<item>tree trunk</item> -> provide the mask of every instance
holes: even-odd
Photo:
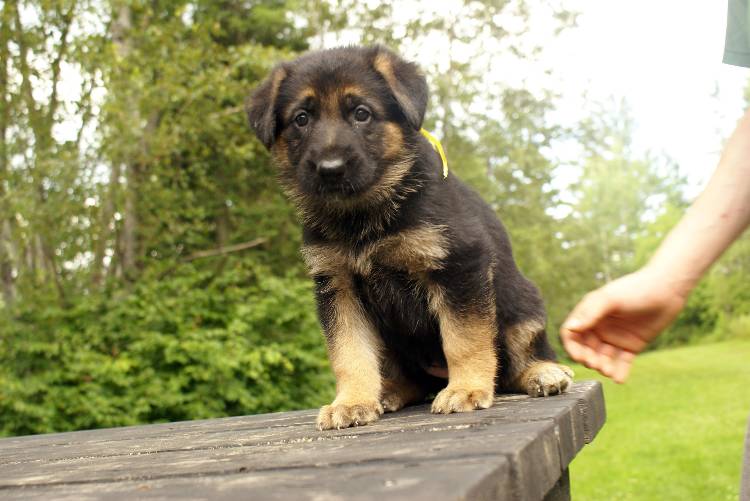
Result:
[[[120,259],[123,274],[126,280],[131,280],[135,278],[138,248],[138,193],[139,169],[134,157],[136,152],[131,150],[130,154],[131,158],[123,159],[115,159],[115,162],[123,161],[125,169],[125,204],[123,214],[123,222],[122,231],[120,235],[121,245],[119,249],[122,253]],[[130,31],[132,27],[131,12],[130,7],[124,2],[119,8],[111,28],[112,38],[116,52],[120,59],[125,61],[131,53]],[[128,108],[131,114],[129,121],[132,125],[140,124],[137,102],[131,102]]]
[[[101,288],[104,276],[104,260],[112,232],[110,229],[115,211],[119,182],[121,172],[120,165],[116,163],[111,168],[107,189],[102,191],[99,234],[95,245],[94,258],[92,265],[92,285],[96,288]]]
[[[14,303],[16,294],[15,287],[15,279],[13,271],[13,263],[14,257],[12,247],[13,243],[10,222],[6,219],[2,221],[0,229],[0,280],[2,288],[3,300],[5,306],[10,306]]]
[[[122,248],[123,252],[122,261],[123,272],[127,280],[135,278],[136,267],[138,215],[137,210],[137,192],[138,174],[136,166],[131,164],[126,167],[126,183],[124,215],[122,237]]]
[[[6,2],[3,6],[0,31],[0,286],[2,290],[4,304],[9,307],[14,302],[16,293],[15,289],[13,246],[11,226],[11,220],[12,216],[5,186],[5,180],[8,173],[8,155],[7,134],[10,112],[10,98],[8,90],[9,56],[8,44],[11,37],[10,31],[13,14],[11,10],[11,2]]]
[[[54,284],[59,296],[60,302],[63,307],[68,307],[68,302],[63,283],[61,271],[58,266],[54,251],[40,236],[41,250],[49,271],[49,274],[52,276]]]
[[[216,218],[216,243],[217,247],[225,247],[229,241],[230,225],[230,212],[225,202],[223,201]]]

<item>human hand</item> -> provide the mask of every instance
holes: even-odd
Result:
[[[687,294],[656,270],[647,266],[632,274],[624,276],[586,295],[573,310],[563,324],[560,331],[563,344],[572,359],[609,377],[618,383],[623,383],[628,376],[634,358],[675,319],[684,306]]]

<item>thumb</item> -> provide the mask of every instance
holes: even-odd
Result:
[[[584,332],[591,329],[604,317],[611,312],[613,306],[612,302],[602,290],[603,289],[599,289],[586,295],[573,310],[566,319],[562,326],[564,330],[579,332]]]

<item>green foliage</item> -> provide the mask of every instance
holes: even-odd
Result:
[[[64,310],[51,303],[31,305],[16,313],[15,321],[0,320],[0,433],[13,435],[265,412],[318,406],[330,397],[333,385],[317,323],[310,282],[293,274],[277,278],[254,259],[229,259],[221,274],[191,266],[183,266],[168,280],[143,280],[131,292],[85,298]]]
[[[674,323],[649,345],[650,351],[670,346],[682,345],[704,340],[713,340],[715,331],[718,327],[720,316],[716,309],[712,307],[712,292],[708,284],[704,281],[695,288],[679,316]]]
[[[722,321],[715,331],[718,337],[722,339],[729,339],[750,340],[750,314],[741,314],[743,315],[728,317],[722,317]]]

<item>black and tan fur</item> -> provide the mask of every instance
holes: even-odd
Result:
[[[247,103],[251,125],[278,165],[282,185],[299,210],[304,224],[303,254],[315,282],[319,313],[337,383],[336,399],[319,411],[318,426],[325,430],[374,422],[383,411],[394,411],[437,392],[431,408],[436,413],[462,412],[491,406],[495,391],[522,391],[538,397],[563,392],[571,381],[572,371],[556,362],[546,337],[544,305],[536,288],[516,268],[507,234],[491,208],[452,174],[443,180],[440,158],[420,133],[427,104],[427,84],[417,68],[382,47],[360,48],[350,47],[310,53],[276,67]]]

